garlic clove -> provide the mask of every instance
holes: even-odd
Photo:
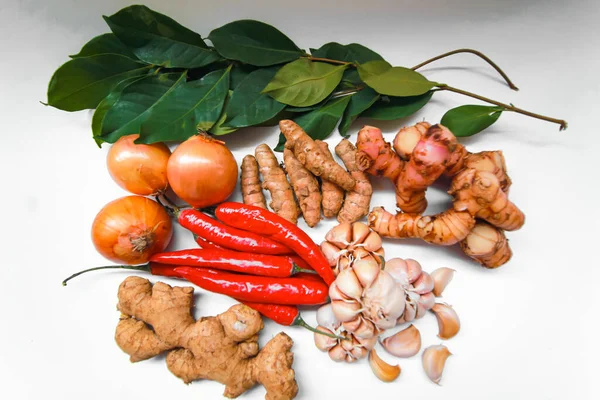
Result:
[[[377,336],[376,336],[369,338],[365,338],[355,337],[356,341],[363,347],[369,351],[374,348],[377,342]]]
[[[408,269],[408,278],[410,283],[413,283],[421,276],[422,272],[422,268],[420,264],[420,263],[415,260],[411,259],[406,259],[406,261]]]
[[[354,301],[351,302],[339,300],[333,300],[332,303],[332,309],[335,316],[340,322],[344,322],[349,321],[355,318],[360,312],[361,307],[359,303]]]
[[[335,281],[334,281],[329,288],[329,296],[331,300],[354,301],[355,300],[353,300],[340,291]]]
[[[422,308],[426,311],[431,309],[435,304],[435,296],[432,291],[427,293],[423,294],[419,296],[418,303],[418,308]]]
[[[354,222],[351,227],[352,231],[351,244],[354,245],[359,244],[364,242],[365,238],[367,238],[371,231],[369,227],[365,224],[361,222]]]
[[[430,380],[437,384],[440,382],[445,364],[447,359],[453,353],[450,353],[447,347],[443,345],[432,345],[424,350],[422,357],[422,363],[425,371]]]
[[[326,241],[330,242],[339,248],[344,249],[348,247],[352,238],[352,232],[350,223],[345,222],[341,223],[333,228],[326,234],[325,239]]]
[[[336,266],[339,258],[344,250],[342,250],[337,247],[332,243],[327,241],[323,241],[320,246],[321,251],[327,260],[330,266]]]
[[[356,261],[357,260],[372,258],[372,254],[363,247],[357,247],[352,250],[352,255]]]
[[[337,264],[334,268],[334,273],[336,277],[341,271],[342,271],[349,268],[351,265],[351,261],[346,255],[339,258]]]
[[[314,341],[317,348],[322,351],[328,351],[332,348],[338,344],[338,340],[331,337],[316,333],[314,333]],[[320,325],[315,328],[322,332],[329,334],[333,334],[334,333],[330,330]]]
[[[336,346],[329,350],[328,354],[331,359],[336,362],[345,361],[346,357],[346,352],[339,343]]]
[[[415,319],[419,319],[423,317],[426,314],[427,310],[426,308],[420,306],[420,303],[417,303]]]
[[[363,243],[365,249],[371,252],[373,252],[381,248],[382,248],[382,239],[379,234],[373,231],[366,238]]]
[[[369,354],[369,363],[373,372],[381,381],[386,382],[391,382],[395,380],[400,374],[401,370],[398,364],[394,366],[389,364],[384,361],[379,357],[374,349],[372,349]]]
[[[415,304],[408,302],[407,301],[406,306],[404,312],[402,316],[403,320],[403,322],[410,322],[414,320],[416,316],[416,308]]]
[[[395,356],[405,358],[411,357],[418,353],[421,347],[421,336],[419,331],[412,323],[408,328],[402,330],[391,336],[386,338],[382,341],[382,345],[387,352]]]
[[[336,284],[338,290],[348,297],[354,299],[360,299],[362,295],[363,289],[361,283],[352,268],[350,268],[340,272],[336,279],[334,283]]]
[[[395,281],[403,287],[409,285],[408,272],[408,265],[404,259],[398,258],[393,258],[385,262],[385,271],[392,276]]]
[[[376,337],[379,332],[375,326],[371,321],[361,318],[361,322],[352,333],[356,338],[367,338]]]
[[[443,291],[452,279],[454,275],[455,270],[446,267],[442,267],[435,270],[430,274],[434,282],[433,294],[437,297],[441,296]]]
[[[428,273],[423,271],[417,280],[413,282],[413,287],[414,287],[413,291],[419,294],[424,294],[432,291],[434,287],[434,281]]]
[[[460,328],[460,322],[457,314],[454,309],[450,306],[446,304],[442,303],[437,303],[430,309],[435,315],[438,322],[439,331],[438,336],[442,339],[449,339],[455,336],[459,332]]]
[[[376,260],[371,257],[370,258],[358,260],[354,262],[353,267],[354,272],[360,283],[364,288],[370,287],[378,276],[381,270]]]
[[[340,322],[336,319],[332,309],[331,303],[329,303],[320,307],[317,311],[316,316],[317,324],[328,329],[333,330],[337,329],[340,325]],[[324,336],[323,334],[319,336]]]
[[[361,346],[355,346],[350,352],[353,358],[359,360],[357,359],[362,359],[366,357],[368,353],[368,350]]]

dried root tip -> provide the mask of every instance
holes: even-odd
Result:
[[[258,164],[254,156],[250,155],[246,155],[243,159],[241,167],[241,186],[244,204],[251,205],[267,209],[266,201],[263,193],[259,176],[259,169]]]
[[[509,246],[507,238],[502,230],[491,225],[481,221],[477,221],[476,225],[465,239],[459,243],[461,248],[465,254],[487,268],[496,268],[508,262],[512,256],[512,252]]]
[[[409,160],[412,153],[415,147],[422,137],[427,131],[431,125],[427,122],[420,122],[412,126],[401,128],[394,139],[393,146],[397,154],[404,160]]]
[[[389,353],[397,357],[406,358],[414,356],[420,351],[421,345],[421,336],[419,331],[412,323],[408,328],[402,330],[391,336],[384,339],[381,343],[385,350]]]
[[[438,324],[439,330],[438,337],[442,339],[449,339],[455,336],[459,332],[460,328],[460,321],[457,314],[454,309],[450,306],[446,304],[442,303],[437,303],[430,309],[435,314]]]
[[[335,184],[325,179],[322,179],[321,187],[322,197],[322,203],[323,215],[327,218],[331,218],[337,216],[342,206],[344,198],[344,190]],[[330,151],[326,142],[319,140],[315,140],[315,142],[319,147],[327,159],[333,160],[333,156]]]
[[[356,182],[355,187],[347,193],[342,207],[338,215],[338,222],[355,222],[368,214],[370,206],[370,202],[373,191],[371,184],[366,174],[359,170],[356,161],[356,147],[349,141],[344,139],[335,147],[335,152],[342,160],[348,171]]]
[[[391,365],[382,360],[376,353],[375,349],[372,349],[369,354],[369,363],[371,368],[373,372],[381,381],[386,382],[391,382],[395,380],[401,374],[401,369],[399,365]]]
[[[455,270],[446,267],[442,267],[435,270],[430,274],[434,282],[433,294],[437,297],[440,297],[448,284],[449,284],[453,277]]]
[[[305,221],[309,227],[313,227],[318,224],[321,218],[321,194],[317,180],[296,158],[291,150],[284,148],[284,161],[287,173],[297,199]]]
[[[297,221],[300,211],[296,202],[293,191],[282,168],[280,166],[272,150],[265,144],[260,144],[255,151],[256,159],[259,165],[261,173],[263,177],[263,188],[270,192],[272,200],[269,205],[274,212],[280,216],[295,224]]]
[[[437,384],[440,382],[447,358],[452,354],[445,345],[434,345],[425,349],[422,355],[422,361],[425,372],[431,381]]]

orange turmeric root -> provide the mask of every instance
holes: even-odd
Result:
[[[322,203],[323,215],[327,218],[331,218],[337,216],[342,206],[344,198],[344,190],[342,189],[334,183],[322,178],[321,188],[322,196]],[[333,162],[333,156],[330,151],[327,143],[320,140],[315,140],[315,142],[319,147],[325,156]]]
[[[394,215],[388,212],[382,207],[375,207],[370,213],[368,218],[370,227],[381,236],[395,238],[419,238],[429,243],[446,246],[455,244],[466,238],[469,233],[475,225],[475,219],[466,211],[458,211],[451,209],[439,214],[432,216],[423,216],[418,214],[400,213]]]
[[[244,204],[251,205],[267,209],[266,201],[263,193],[259,176],[259,168],[255,157],[251,155],[246,155],[243,159],[241,167],[241,186]]]
[[[508,262],[512,256],[512,252],[508,244],[508,241],[502,230],[482,221],[477,221],[475,226],[463,241],[460,242],[461,248],[466,255],[478,262],[487,268],[496,268]]]
[[[353,189],[356,183],[349,173],[332,159],[328,159],[320,148],[313,139],[308,136],[301,127],[291,120],[282,120],[279,124],[280,130],[286,138],[286,147],[293,151],[295,156],[303,165],[307,169],[314,174],[336,184],[347,191]]]
[[[354,189],[348,192],[345,197],[343,205],[339,213],[337,218],[340,223],[344,222],[353,223],[369,213],[370,203],[371,197],[373,192],[371,184],[365,173],[359,170],[356,161],[356,147],[350,141],[343,139],[335,148],[335,152],[342,160],[344,164],[356,182]]]
[[[298,390],[293,366],[292,339],[284,333],[279,333],[259,351],[258,334],[263,327],[262,319],[256,311],[242,304],[235,305],[226,312],[215,317],[205,317],[196,321],[191,315],[194,289],[190,287],[174,287],[158,282],[153,287],[147,279],[132,276],[127,278],[119,287],[118,298],[118,308],[123,314],[116,330],[115,339],[120,348],[130,356],[132,362],[148,359],[168,350],[166,360],[168,369],[186,383],[199,379],[209,379],[225,384],[224,397],[235,398],[257,384],[265,386],[267,400],[289,400],[296,396]]]
[[[263,177],[263,188],[267,190],[271,193],[271,201],[269,205],[274,212],[292,223],[296,224],[300,211],[296,202],[293,191],[288,181],[285,173],[279,164],[272,150],[265,144],[260,144],[255,151],[256,159],[260,167],[260,171]]]
[[[287,172],[290,182],[295,193],[304,219],[309,227],[313,227],[317,225],[321,218],[321,193],[319,189],[319,185],[316,178],[297,160],[292,151],[286,148],[283,153],[285,168]]]
[[[468,211],[471,215],[485,220],[497,227],[510,231],[518,229],[524,224],[525,217],[522,211],[508,199],[507,194],[502,191],[500,182],[494,173],[486,171],[480,171],[473,169],[465,169],[454,177],[449,193],[454,196],[454,209],[458,211]]]

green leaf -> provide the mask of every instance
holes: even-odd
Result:
[[[452,131],[455,136],[460,137],[467,137],[478,133],[495,123],[505,108],[496,106],[464,105],[452,109],[446,112],[442,118],[440,123]]]
[[[55,72],[50,81],[48,89],[48,105],[67,111],[75,111],[95,108],[113,89],[122,80],[135,76],[142,76],[148,73],[151,67],[140,63],[122,55],[114,54],[101,54],[92,56],[72,59],[64,64]]]
[[[349,87],[350,86],[358,86],[362,84],[364,84],[363,83],[359,75],[357,70],[353,68],[354,69],[347,69],[344,73],[342,80],[342,83],[347,83]]]
[[[378,120],[393,120],[410,116],[422,108],[431,98],[434,92],[430,91],[420,96],[402,97],[383,97],[372,106],[359,116]]]
[[[424,94],[433,87],[439,84],[429,81],[422,75],[410,69],[402,67],[393,67],[385,61],[381,60],[358,65],[358,70],[361,80],[381,94],[393,96],[414,96]]]
[[[233,65],[230,74],[230,89],[235,90],[240,83],[251,73],[257,69],[256,67],[244,64],[237,64],[237,63]]]
[[[285,104],[278,102],[268,95],[261,92],[276,74],[278,67],[259,69],[249,74],[239,85],[234,91],[226,111],[228,118],[226,125],[232,127],[240,128],[259,124],[272,118],[285,108]]]
[[[208,39],[212,42],[219,54],[228,59],[238,61],[257,66],[268,66],[291,61],[297,59],[304,54],[289,38],[273,26],[254,20],[237,20],[214,30],[209,34]]]
[[[123,89],[118,99],[106,113],[103,120],[99,139],[106,142],[113,143],[122,136],[134,133],[140,133],[141,125],[148,119],[153,108],[162,101],[181,84],[185,83],[186,77],[186,73],[169,73],[149,76],[134,82]]]
[[[141,5],[134,5],[123,9],[110,17],[104,16],[106,22],[119,40],[129,47],[140,60],[153,64],[171,68],[191,68],[204,66],[221,59],[219,55],[207,46],[200,35],[184,27],[172,19]]]
[[[347,137],[347,131],[354,120],[362,113],[374,104],[379,99],[380,95],[370,88],[366,88],[352,95],[348,106],[345,110],[342,119],[338,128],[339,131],[342,136]]]
[[[310,106],[324,100],[335,88],[340,83],[344,71],[348,65],[333,65],[321,62],[313,62],[307,59],[303,58],[287,64],[281,68],[263,91],[282,103],[298,107]]]
[[[163,97],[152,109],[148,117],[141,125],[140,137],[135,143],[151,143],[169,141],[182,141],[198,133],[198,130],[207,131],[216,123],[220,116],[229,87],[229,74],[230,68],[223,70],[211,72],[199,80],[182,83]]]
[[[302,127],[309,136],[314,139],[324,139],[329,136],[342,116],[350,101],[351,96],[345,96],[340,98],[330,100],[320,108],[296,118],[295,122]],[[278,151],[283,151],[283,147],[285,143],[285,139],[280,136],[279,142],[275,150]]]
[[[126,46],[112,33],[107,33],[95,37],[83,46],[79,53],[69,56],[72,58],[86,57],[101,54],[119,54],[130,58],[137,61],[137,58],[133,52]]]
[[[352,43],[348,45],[342,45],[335,42],[331,42],[322,46],[318,49],[310,49],[311,53],[314,57],[325,58],[349,62],[353,63],[357,62],[361,64],[376,60],[383,60],[383,58],[377,53],[364,46],[356,43]]]
[[[102,100],[96,108],[92,120],[92,130],[93,136],[97,144],[100,146],[103,141],[100,139],[102,126],[105,117],[107,113],[117,101],[120,97],[123,90],[132,83],[143,78],[144,77],[132,77],[122,81]]]
[[[228,127],[224,124],[227,118],[226,109],[230,100],[231,96],[233,92],[232,90],[228,90],[227,96],[225,98],[220,116],[216,123],[210,128],[208,132],[212,134],[217,136],[224,135],[231,133],[237,130],[237,128]],[[230,81],[232,80],[232,76],[230,76]]]

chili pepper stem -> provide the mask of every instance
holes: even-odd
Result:
[[[156,195],[158,196],[155,196],[155,200],[166,210],[169,215],[177,219],[179,215],[180,209],[167,199],[166,196],[162,195],[165,201],[165,202],[161,201],[160,195]]]
[[[309,330],[317,334],[319,334],[336,339],[341,340],[349,340],[349,338],[347,338],[339,336],[333,334],[329,334],[325,332],[317,330],[317,329],[311,326],[304,321],[300,315],[298,315],[292,324],[292,325],[296,326],[300,326]]]
[[[147,272],[151,272],[150,267],[150,263],[141,265],[134,266],[126,265],[104,266],[96,267],[83,270],[76,273],[70,276],[62,281],[62,286],[67,286],[67,282],[72,279],[82,274],[92,271],[106,269],[120,269],[135,270]]]
[[[302,273],[317,274],[316,271],[312,270],[304,269],[299,266],[295,263],[293,263],[293,267],[291,271],[290,276],[294,275],[298,273]]]

